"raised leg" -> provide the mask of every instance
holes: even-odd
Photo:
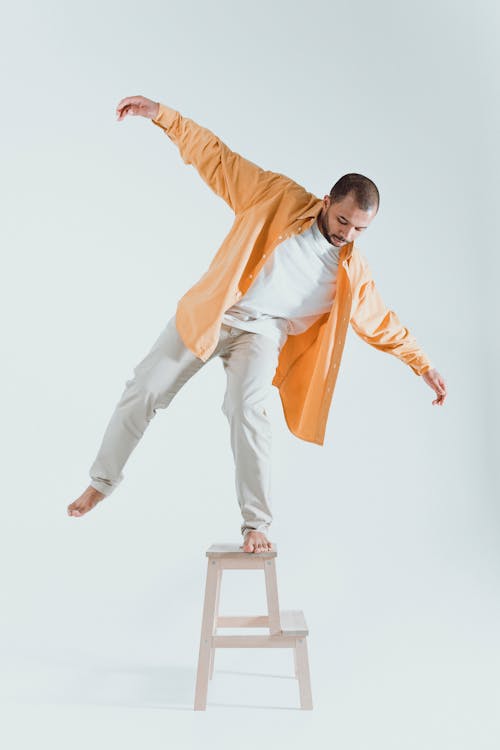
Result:
[[[137,445],[158,409],[166,408],[183,385],[206,364],[186,348],[177,331],[174,314],[147,354],[134,368],[134,376],[128,380],[106,428],[97,455],[90,468],[91,486],[108,496],[123,481],[123,469],[131,453]]]

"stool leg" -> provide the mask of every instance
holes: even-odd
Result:
[[[300,700],[301,708],[309,710],[313,708],[308,656],[306,637],[298,638],[294,649],[295,654],[297,674],[299,685]]]
[[[269,624],[269,630],[271,635],[280,634],[281,630],[278,594],[277,579],[275,563],[275,558],[265,561],[264,569],[265,577]]]
[[[294,674],[295,678],[298,678],[298,673],[297,656],[296,647],[295,647],[291,650],[293,650],[294,664]]]
[[[217,561],[209,559],[208,564],[201,631],[197,675],[194,706],[194,710],[205,710],[206,706],[208,686],[208,680],[210,661],[211,639],[214,630],[215,622],[215,608],[217,588],[218,570],[218,566]]]
[[[218,570],[216,586],[216,598],[215,602],[214,623],[214,633],[216,630],[216,624],[219,611],[220,594],[221,584],[223,569],[217,566]],[[209,675],[209,679],[212,679],[213,675],[215,653],[216,649],[212,647],[210,650],[210,660]]]

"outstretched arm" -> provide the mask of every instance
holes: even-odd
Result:
[[[242,212],[272,192],[285,189],[288,184],[293,184],[292,180],[281,174],[265,170],[232,150],[212,132],[188,118],[183,116],[176,110],[141,96],[133,96],[121,100],[117,106],[117,119],[122,120],[127,114],[147,117],[156,125],[161,128],[177,146],[185,164],[192,164],[209,187],[226,202],[235,213]]]
[[[414,336],[401,323],[396,313],[386,306],[376,286],[366,259],[362,258],[363,268],[361,277],[355,289],[351,319],[351,324],[356,333],[366,342],[377,349],[391,354],[397,357],[406,364],[418,375],[422,375],[423,379],[434,391],[437,397],[432,403],[443,405],[447,394],[446,385],[442,377],[432,365],[429,359],[419,346]]]

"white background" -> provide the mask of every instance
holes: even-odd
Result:
[[[498,4],[491,2],[293,2],[94,2],[2,5],[1,34],[2,459],[1,587],[2,737],[8,748],[200,748],[272,746],[384,750],[496,748],[500,742],[498,673],[500,639],[498,465],[498,230]],[[273,540],[277,545],[281,607],[303,609],[307,618],[314,711],[301,713],[288,650],[219,651],[206,714],[192,711],[207,549],[214,542],[241,542],[228,426],[221,408],[226,379],[219,359],[204,367],[153,422],[130,459],[121,488],[84,518],[68,518],[65,507],[83,492],[105,426],[134,365],[147,352],[185,292],[205,271],[232,223],[232,212],[182,160],[166,134],[143,118],[114,119],[119,99],[136,93],[163,102],[217,133],[230,147],[268,169],[288,174],[321,198],[346,171],[369,175],[381,189],[380,212],[357,246],[367,256],[383,298],[415,336],[449,386],[445,407],[432,406],[433,391],[397,359],[365,345],[350,328],[323,447],[297,440],[286,427],[277,390],[273,389]],[[222,613],[263,613],[264,586],[259,573],[230,573],[222,586]]]

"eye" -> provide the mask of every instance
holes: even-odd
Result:
[[[346,225],[347,223],[347,221],[343,221],[339,219],[339,223],[344,224],[342,225]]]

